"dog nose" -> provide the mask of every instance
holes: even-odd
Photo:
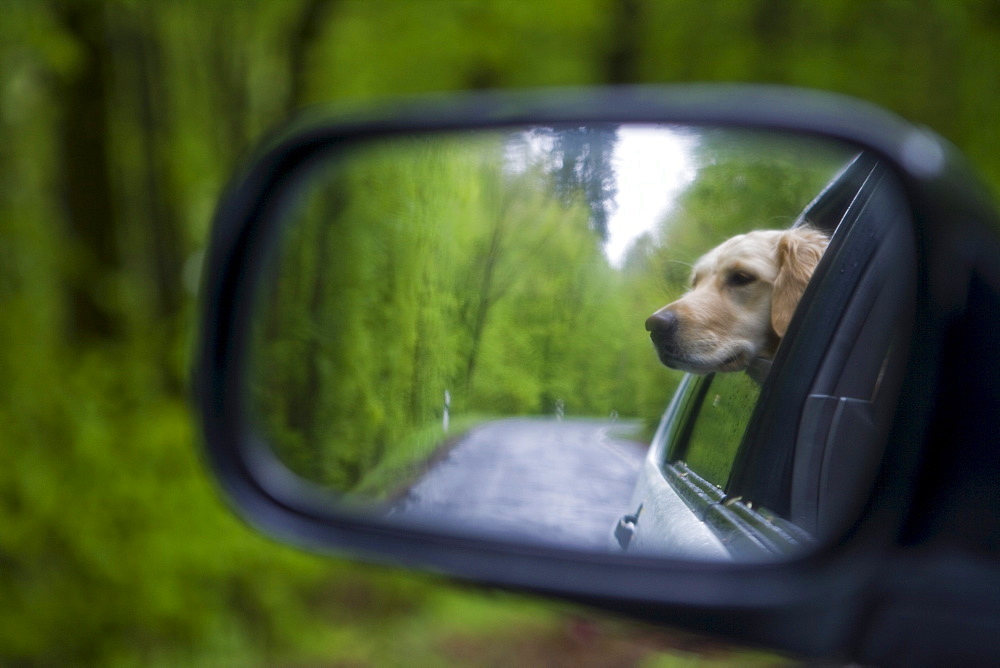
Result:
[[[676,330],[678,322],[677,315],[672,311],[666,310],[662,310],[655,313],[645,320],[645,330],[652,333],[654,332],[662,334],[671,334]]]

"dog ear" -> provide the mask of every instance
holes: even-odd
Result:
[[[828,243],[828,239],[825,234],[813,228],[803,226],[789,230],[782,235],[777,246],[778,273],[773,289],[771,314],[772,326],[776,333],[783,337],[806,286]]]

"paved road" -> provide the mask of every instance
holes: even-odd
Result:
[[[616,437],[624,425],[598,420],[538,418],[514,418],[483,424],[460,441],[411,488],[392,513],[437,521],[441,519],[490,531],[528,535],[545,541],[607,549],[611,527],[626,512],[646,446]]]

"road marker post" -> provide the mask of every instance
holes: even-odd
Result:
[[[444,392],[443,422],[443,432],[448,434],[449,428],[449,424],[450,402],[451,398],[450,393],[447,389]]]

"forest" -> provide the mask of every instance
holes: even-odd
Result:
[[[647,443],[680,377],[659,365],[643,325],[647,316],[686,289],[690,262],[721,240],[752,229],[789,226],[857,150],[802,138],[700,128],[642,128],[647,139],[658,133],[685,144],[681,168],[692,175],[675,198],[616,260],[605,252],[611,226],[632,223],[616,217],[617,190],[635,188],[623,175],[637,156],[618,151],[618,126],[574,126],[489,133],[460,133],[386,141],[348,153],[296,189],[297,206],[277,223],[275,254],[255,310],[250,369],[262,434],[292,471],[335,490],[384,497],[398,495],[454,431],[441,429],[446,392],[450,417],[467,426],[506,416],[531,415],[639,418],[633,437]],[[661,188],[654,173],[649,190],[635,195],[642,200]]]
[[[744,0],[554,0],[543,4],[509,0],[293,0],[265,3],[105,0],[3,0],[0,39],[0,370],[5,390],[0,397],[0,663],[14,665],[508,665],[673,665],[685,663],[684,642],[591,613],[510,595],[472,591],[436,579],[311,555],[267,541],[231,514],[206,472],[190,401],[190,378],[202,260],[218,198],[259,141],[292,116],[330,107],[353,110],[380,98],[445,91],[611,84],[739,81],[814,87],[861,97],[935,130],[960,147],[996,194],[1000,189],[1000,7],[991,0]],[[438,422],[443,389],[452,389],[455,419],[517,412],[543,415],[560,398],[571,412],[652,418],[669,393],[669,371],[621,356],[649,354],[641,319],[687,279],[684,264],[715,243],[740,213],[738,197],[721,199],[714,185],[749,171],[734,161],[705,161],[663,224],[671,230],[633,243],[621,269],[601,259],[607,183],[548,174],[522,180],[496,174],[498,143],[413,145],[368,157],[309,196],[283,252],[297,255],[306,243],[317,253],[290,273],[277,260],[273,305],[263,305],[259,352],[275,371],[258,393],[292,467],[348,489],[392,454],[392,446]],[[771,191],[760,214],[771,228],[787,224],[822,174],[801,173],[785,164],[759,167],[740,187]],[[558,355],[541,353],[583,314],[607,319],[604,338],[639,317],[618,347],[583,336]],[[393,347],[376,351],[366,328],[388,316],[400,318]],[[280,401],[281,386],[329,388],[296,412]],[[335,314],[342,335],[332,343],[309,334]],[[370,246],[377,237],[427,251],[392,255]],[[305,448],[332,433],[365,447]],[[372,392],[373,381],[391,365],[389,402]],[[551,280],[529,284],[516,280],[521,265]],[[601,383],[584,382],[579,357],[587,358]],[[361,185],[380,188],[377,199],[352,196]],[[698,229],[708,210],[721,221],[716,229]],[[517,337],[501,327],[514,313],[520,318]],[[336,240],[320,221],[343,220]],[[414,195],[423,198],[411,217],[401,216]],[[366,261],[338,262],[335,253],[355,253]],[[361,233],[365,225],[380,226],[386,237]],[[356,360],[356,374],[343,374],[346,356]],[[337,424],[348,410],[367,419]],[[434,295],[427,309],[401,309]],[[552,252],[527,255],[542,241]],[[570,293],[582,310],[564,309]],[[294,310],[314,300],[324,308]]]

